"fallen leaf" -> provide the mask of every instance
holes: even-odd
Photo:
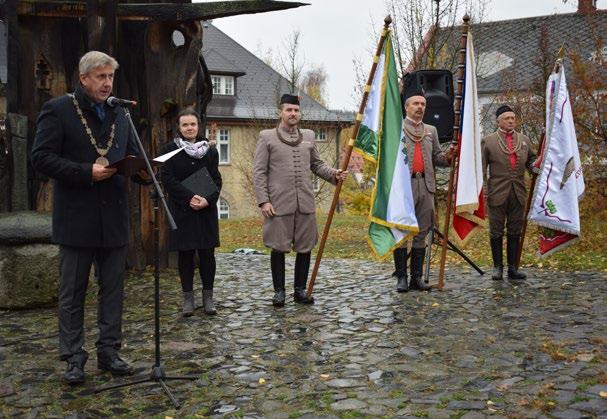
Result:
[[[439,307],[440,305],[440,304],[435,302],[435,303],[432,304],[432,307]]]
[[[259,378],[258,383],[259,381],[260,386],[261,385],[265,384],[266,380],[263,378]]]
[[[601,397],[606,398],[607,398],[607,391],[601,391],[599,394]]]
[[[322,379],[326,379],[330,378],[330,374],[320,374],[320,378]]]
[[[595,356],[591,353],[580,353],[582,354],[578,354],[576,357],[578,361],[586,362],[590,362],[594,357]]]

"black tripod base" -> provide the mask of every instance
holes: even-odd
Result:
[[[478,267],[475,263],[456,246],[449,240],[447,240],[447,245],[449,249],[453,251],[457,254],[463,259],[474,269],[481,275],[484,275],[484,271]],[[433,230],[435,235],[441,240],[445,240],[443,234],[435,227]],[[440,241],[437,243],[440,244]]]
[[[181,405],[173,395],[165,382],[169,380],[195,380],[200,377],[194,376],[166,376],[164,369],[160,366],[155,365],[152,368],[149,378],[144,378],[125,383],[118,384],[99,388],[94,390],[93,393],[99,393],[105,391],[116,389],[149,382],[155,382],[160,385],[173,404],[176,409],[180,409]]]

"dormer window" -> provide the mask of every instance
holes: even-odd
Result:
[[[234,96],[234,76],[218,75],[212,75],[211,77],[213,88],[213,94],[220,95],[229,95]]]

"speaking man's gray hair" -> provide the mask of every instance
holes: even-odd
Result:
[[[114,71],[119,67],[118,62],[112,57],[102,52],[98,51],[89,51],[80,59],[79,66],[79,74],[87,74],[94,70],[98,68],[107,66],[111,66]]]

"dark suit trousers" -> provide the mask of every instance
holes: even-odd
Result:
[[[495,239],[503,237],[504,230],[504,226],[506,226],[507,234],[516,236],[521,234],[524,221],[524,209],[517,197],[513,186],[512,187],[506,200],[502,205],[496,206],[489,206],[489,216],[490,238]]]
[[[67,360],[73,357],[80,357],[85,352],[83,348],[85,339],[84,330],[84,306],[90,271],[94,260],[96,262],[97,278],[99,288],[97,298],[97,320],[99,331],[99,336],[96,344],[97,352],[112,356],[121,346],[121,327],[124,291],[124,278],[127,247],[105,248],[89,248],[65,246],[61,245],[60,250],[59,326],[60,360]]]

